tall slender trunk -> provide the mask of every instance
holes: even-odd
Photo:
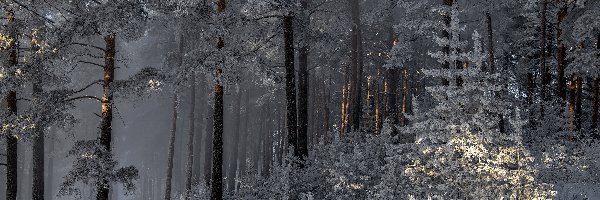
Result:
[[[6,134],[6,170],[6,200],[16,200],[18,192],[18,138],[14,135],[17,132]],[[15,41],[9,49],[8,64],[11,66],[16,66],[18,63],[18,37],[17,30],[14,24],[14,12],[11,7],[6,6],[6,18],[8,21],[7,27],[11,38]],[[17,116],[17,91],[9,91],[6,100],[8,111],[13,115]]]
[[[556,57],[558,66],[557,71],[558,71],[557,78],[558,83],[557,84],[557,96],[562,98],[563,102],[566,98],[566,82],[565,78],[566,56],[566,51],[567,49],[563,43],[561,38],[563,33],[562,25],[565,18],[567,14],[567,7],[562,7],[558,13],[557,34],[556,36],[558,49],[557,50],[557,55]]]
[[[105,55],[104,77],[103,88],[103,93],[101,111],[101,129],[100,142],[101,146],[111,153],[112,125],[113,114],[112,109],[112,102],[113,96],[111,86],[114,80],[115,68],[115,64],[114,60],[116,52],[115,43],[115,34],[111,33],[104,38],[106,44]],[[109,196],[110,186],[109,182],[108,177],[101,177],[100,183],[97,187],[97,196],[96,196],[98,200],[108,200]]]
[[[488,50],[488,63],[489,69],[491,74],[495,73],[496,69],[495,64],[495,58],[494,54],[495,50],[494,49],[493,32],[492,21],[490,11],[486,12],[487,35],[487,39],[488,45],[487,44]]]
[[[287,123],[288,145],[294,147],[294,156],[300,156],[300,152],[298,147],[297,140],[298,139],[297,134],[296,90],[295,70],[294,63],[294,42],[293,21],[293,17],[290,12],[283,19],[284,38],[285,66],[286,80],[287,116]]]
[[[450,9],[454,2],[454,0],[443,0],[443,2],[444,6],[448,7],[447,9],[448,11],[442,15],[442,19],[446,27],[449,27],[451,22]],[[446,38],[446,39],[450,40],[450,34],[451,33],[444,29],[441,32],[442,38]],[[446,45],[442,47],[442,52],[443,52],[447,55],[451,54],[450,53],[450,45]],[[450,69],[450,64],[448,61],[444,61],[446,62],[442,63],[442,68],[445,69]],[[446,79],[442,79],[442,85],[446,85],[446,86],[450,84],[450,80]]]
[[[362,112],[362,72],[363,70],[362,33],[360,15],[360,7],[359,0],[349,0],[350,10],[352,21],[351,41],[352,51],[351,60],[352,74],[350,86],[350,90],[351,99],[349,113],[349,122],[347,131],[359,131]]]
[[[308,58],[309,48],[310,48],[309,41],[309,31],[310,19],[308,15],[308,5],[310,0],[302,0],[301,4],[304,11],[300,17],[303,24],[302,27],[300,36],[302,41],[298,50],[298,120],[298,145],[297,147],[300,160],[304,160],[308,155],[308,145],[307,141],[308,123],[308,101],[309,97],[308,93],[309,89]]]
[[[44,200],[44,127],[37,126],[35,129],[35,134],[33,139],[32,156],[32,176],[33,180],[32,187],[32,200]],[[40,96],[42,92],[41,84],[38,82],[33,85],[33,91],[35,98],[41,98]]]
[[[18,169],[18,140],[14,134],[7,134],[6,137],[6,165],[7,169],[6,172],[7,176],[6,183],[6,200],[16,200],[17,197],[18,179],[17,173]],[[9,112],[15,115],[17,114],[17,100],[15,91],[10,91],[6,97],[6,101],[8,108]]]
[[[540,113],[543,118],[544,115],[544,102],[548,100],[548,95],[547,93],[548,85],[550,81],[550,77],[546,59],[547,55],[547,36],[548,38],[547,31],[547,0],[542,0],[541,28],[541,55],[540,72],[541,78],[540,85],[541,83],[540,90],[540,94],[542,101],[540,108]]]
[[[406,126],[408,124],[408,120],[406,116],[408,112],[409,106],[408,101],[409,103],[410,96],[409,96],[411,88],[409,85],[409,78],[408,69],[409,68],[405,67],[402,71],[403,78],[402,79],[403,81],[402,86],[403,90],[401,108],[402,118],[401,124],[402,126]]]
[[[36,124],[33,141],[32,154],[33,159],[32,162],[32,175],[33,179],[32,186],[32,200],[44,200],[44,194],[44,158],[45,157],[44,150],[44,137],[45,124]],[[36,18],[32,20],[37,28],[33,29],[30,42],[31,50],[33,57],[32,61],[35,66],[35,69],[38,74],[41,69],[41,57],[39,51],[41,50],[40,35],[43,35],[44,29],[43,30],[44,23],[40,19]],[[34,98],[43,98],[42,95],[43,90],[41,80],[35,80],[32,86]],[[32,4],[36,4],[36,0],[32,0]]]
[[[191,198],[192,192],[192,169],[194,162],[194,146],[195,126],[196,116],[195,118],[196,96],[196,76],[194,72],[192,72],[191,83],[191,94],[190,96],[191,104],[189,120],[189,127],[190,125],[188,136],[188,159],[186,169],[186,178],[185,185],[186,189],[185,191],[187,199]]]
[[[216,76],[217,80],[214,86],[214,119],[213,138],[212,165],[211,188],[211,199],[216,200],[223,199],[223,183],[222,171],[223,165],[223,97],[223,87],[220,81],[222,70],[221,68],[217,67]],[[226,4],[225,0],[217,0],[217,13],[221,13],[225,12]],[[217,49],[222,49],[225,45],[224,41],[223,36],[218,36]]]
[[[167,166],[167,172],[165,188],[165,194],[164,199],[166,200],[170,200],[171,198],[172,185],[173,169],[174,154],[175,146],[175,142],[177,126],[177,121],[178,117],[177,113],[178,103],[178,95],[176,91],[173,96],[172,118],[170,138],[169,141],[168,157]]]

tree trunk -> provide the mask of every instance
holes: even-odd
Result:
[[[284,40],[285,62],[286,79],[287,117],[288,146],[293,146],[294,152],[294,156],[300,157],[300,152],[298,146],[297,140],[298,140],[297,134],[296,93],[296,86],[294,60],[294,46],[293,23],[293,17],[290,13],[283,18]]]
[[[165,188],[165,194],[164,199],[166,200],[170,200],[171,198],[172,182],[173,168],[174,154],[175,142],[176,134],[177,122],[178,114],[177,116],[178,100],[178,96],[176,91],[173,98],[172,118],[171,131],[169,142],[168,156],[167,167],[167,174]]]
[[[219,200],[223,199],[223,185],[222,183],[223,179],[222,175],[223,157],[223,96],[223,87],[220,81],[222,70],[223,69],[217,68],[216,75],[216,82],[214,86],[214,121],[213,136],[212,165],[211,188],[211,199],[215,200]],[[217,0],[217,13],[221,13],[225,11],[226,4],[225,0]],[[217,46],[218,49],[222,49],[225,45],[223,37],[219,35]]]
[[[443,2],[444,6],[448,7],[448,13],[446,13],[442,15],[442,19],[445,25],[445,26],[449,27],[451,22],[450,9],[454,2],[454,0],[443,0]],[[447,30],[443,29],[441,33],[442,37],[447,39],[450,40],[450,34]],[[446,45],[442,47],[442,52],[443,52],[447,55],[451,54],[450,53],[450,45]],[[444,69],[450,69],[450,63],[446,60],[442,65],[443,70]],[[450,84],[450,80],[444,78],[442,81],[442,85],[448,86]]]
[[[114,80],[115,66],[114,58],[116,53],[115,42],[115,35],[116,34],[112,33],[104,37],[106,43],[104,72],[103,93],[101,111],[101,129],[100,142],[101,146],[111,153],[112,125],[112,120],[113,116],[112,107],[112,102],[113,96],[112,92],[111,85]],[[110,187],[108,177],[101,177],[100,183],[97,187],[97,200],[108,200]]]
[[[542,104],[540,108],[540,113],[543,118],[544,114],[544,102],[548,100],[547,93],[548,85],[550,81],[550,77],[546,59],[547,55],[547,16],[547,0],[543,0],[542,4],[541,27],[541,55],[540,72],[541,78],[540,85],[541,83],[540,91],[540,95],[542,99]]]
[[[32,200],[44,200],[44,127],[35,126],[35,134],[33,139],[32,156],[32,173],[33,182],[32,185]],[[35,98],[40,98],[41,92],[42,94],[42,89],[39,82],[33,85],[33,91]]]
[[[7,169],[6,172],[7,176],[6,183],[6,200],[16,200],[17,198],[18,178],[17,174],[18,168],[18,139],[12,134],[7,134],[6,137],[6,165]],[[17,100],[15,91],[10,91],[6,99],[7,104],[9,112],[15,115],[17,114]]]
[[[191,83],[191,94],[190,96],[191,104],[189,120],[189,127],[190,125],[188,136],[188,158],[186,168],[185,194],[187,199],[190,199],[192,194],[192,169],[194,162],[194,144],[195,126],[196,116],[195,118],[196,98],[196,77],[195,72],[192,72]]]
[[[496,70],[495,63],[494,49],[493,32],[492,21],[490,11],[486,12],[487,35],[487,39],[488,43],[487,48],[488,46],[488,62],[490,73],[494,74]]]
[[[402,113],[401,120],[402,118],[401,125],[405,127],[408,123],[408,118],[407,120],[406,115],[408,112],[408,107],[409,107],[408,103],[410,98],[409,94],[411,89],[409,85],[409,78],[408,69],[409,68],[405,67],[402,72],[403,76],[403,86],[402,84],[403,92],[402,96],[401,113]]]
[[[557,57],[556,55],[558,67],[557,69],[558,73],[557,82],[558,80],[557,89],[557,95],[564,101],[566,98],[566,82],[565,78],[566,56],[566,51],[567,49],[563,43],[561,38],[563,33],[562,24],[567,14],[567,7],[562,7],[558,13],[557,34],[556,36],[558,49],[557,50]]]
[[[6,134],[6,175],[6,200],[16,200],[18,192],[18,140],[14,133]],[[16,66],[18,63],[18,37],[17,30],[14,26],[14,11],[10,8],[6,8],[6,17],[8,20],[8,25],[7,25],[10,37],[14,39],[15,43],[10,46],[9,49],[8,64],[11,66]],[[9,91],[6,100],[8,110],[10,114],[17,115],[17,95],[16,91]]]
[[[359,0],[349,0],[350,10],[352,21],[351,40],[352,52],[351,56],[352,76],[352,80],[349,86],[351,98],[349,113],[349,122],[347,131],[360,131],[360,123],[362,112],[362,106],[361,102],[362,98],[362,80],[363,62],[362,55],[363,57],[362,46],[362,34],[360,16],[360,9]]]
[[[299,65],[298,76],[298,123],[297,142],[298,156],[302,162],[308,155],[307,130],[308,132],[308,116],[309,84],[308,58],[309,52],[309,30],[310,20],[308,14],[308,8],[309,0],[302,0],[301,5],[304,12],[300,17],[303,24],[301,30],[301,40],[298,52]]]

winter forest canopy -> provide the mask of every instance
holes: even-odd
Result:
[[[600,199],[600,1],[594,0],[0,0],[0,199],[99,199],[383,199]]]

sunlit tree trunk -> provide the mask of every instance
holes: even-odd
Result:
[[[115,72],[115,64],[114,60],[116,52],[115,39],[115,34],[111,33],[104,38],[106,44],[105,55],[104,77],[103,88],[103,93],[101,111],[101,129],[100,142],[101,146],[105,148],[109,152],[111,152],[112,126],[113,113],[112,108],[112,104],[113,96],[111,86],[114,80]],[[97,200],[108,200],[110,187],[108,177],[101,177],[100,183],[97,187]]]
[[[224,93],[220,78],[222,71],[218,66],[217,68],[216,75],[217,79],[214,88],[214,110],[213,121],[214,125],[213,132],[212,168],[211,181],[211,193],[210,197],[214,200],[218,200],[223,199],[223,178],[222,174],[223,164],[223,97]],[[216,0],[217,8],[217,13],[224,13],[226,6],[225,0]],[[218,49],[222,49],[225,45],[224,41],[223,36],[219,36],[217,46]]]
[[[362,33],[360,15],[360,7],[359,0],[348,0],[352,22],[351,37],[351,50],[352,48],[351,57],[351,81],[349,85],[349,92],[351,96],[350,100],[349,117],[348,122],[349,120],[347,131],[356,131],[360,130],[360,124],[362,112],[362,78],[363,64]]]
[[[175,143],[177,124],[178,115],[177,111],[178,103],[178,95],[176,92],[173,96],[172,116],[171,129],[171,130],[169,142],[168,157],[167,166],[167,172],[165,188],[165,194],[164,199],[166,200],[171,200],[172,182],[173,172]]]

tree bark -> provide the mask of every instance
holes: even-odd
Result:
[[[115,66],[114,58],[116,53],[115,42],[115,34],[111,33],[104,38],[106,44],[105,55],[104,77],[103,88],[103,93],[101,111],[101,129],[100,142],[101,146],[111,153],[112,125],[113,114],[112,109],[112,102],[113,96],[111,86],[114,80]],[[97,200],[108,200],[110,187],[108,177],[101,177],[100,183],[97,187]]]
[[[222,169],[223,163],[223,95],[223,87],[219,79],[221,78],[222,69],[217,66],[216,77],[216,82],[214,86],[214,121],[213,136],[212,165],[211,188],[211,193],[210,197],[214,200],[219,200],[223,199],[223,183]],[[225,0],[216,0],[217,8],[217,13],[221,13],[225,12],[226,4]],[[222,49],[225,45],[223,37],[219,35],[217,45],[217,49]]]
[[[494,49],[493,32],[492,21],[490,11],[486,12],[487,35],[487,39],[488,43],[487,48],[488,46],[488,62],[490,73],[494,74],[496,70],[495,63]]]
[[[443,5],[447,7],[448,7],[448,12],[442,15],[442,19],[445,25],[445,26],[449,27],[451,22],[450,9],[454,2],[454,0],[443,0]],[[443,29],[441,33],[442,37],[447,39],[450,40],[450,34],[447,30]],[[451,54],[450,53],[450,45],[446,45],[442,47],[442,52],[443,52],[447,55]],[[450,64],[448,61],[444,61],[446,62],[442,63],[442,68],[445,69],[450,69]],[[450,84],[450,80],[444,78],[442,81],[442,85],[448,86]]]
[[[541,78],[540,85],[541,83],[540,90],[540,95],[542,99],[542,104],[540,108],[540,113],[543,118],[544,115],[544,102],[548,100],[548,96],[547,91],[550,80],[550,76],[548,68],[546,59],[547,55],[547,36],[548,38],[547,31],[547,0],[542,0],[542,4],[541,27],[541,55],[540,72]]]
[[[302,0],[301,5],[304,12],[300,15],[302,23],[301,30],[301,38],[300,47],[298,51],[299,66],[298,75],[298,117],[297,148],[299,153],[299,157],[302,162],[308,155],[307,133],[308,129],[308,116],[309,84],[308,58],[309,54],[309,36],[308,38],[310,21],[308,14],[308,6],[309,0]]]
[[[188,157],[186,169],[186,176],[185,187],[186,198],[190,200],[192,193],[192,177],[193,173],[192,168],[194,164],[194,144],[195,126],[196,116],[195,118],[196,96],[196,77],[195,72],[192,72],[191,83],[191,100],[189,122],[189,127],[190,125],[188,136]]]
[[[16,200],[18,192],[18,140],[14,133],[6,134],[6,170],[7,177],[6,182],[6,200]],[[8,21],[8,30],[11,38],[13,38],[15,42],[9,48],[8,64],[11,66],[16,66],[18,63],[18,37],[17,30],[14,25],[14,12],[11,7],[7,7],[6,13],[6,17]],[[8,111],[13,115],[17,116],[17,95],[16,91],[9,91],[6,100]]]
[[[351,56],[352,80],[349,86],[351,98],[349,113],[349,122],[347,131],[359,131],[361,127],[360,123],[361,119],[362,111],[362,106],[361,102],[362,98],[362,80],[363,62],[362,55],[363,57],[362,46],[362,35],[360,15],[360,9],[359,0],[349,0],[350,10],[352,20],[351,41],[352,51]]]
[[[44,127],[40,127],[37,124],[34,130],[35,135],[33,139],[32,156],[32,176],[33,180],[32,187],[32,200],[44,200]],[[33,91],[35,98],[40,98],[42,91],[41,85],[38,81],[37,83],[33,84]]]
[[[286,105],[287,113],[287,123],[288,145],[294,149],[294,156],[300,157],[300,152],[298,146],[297,128],[296,95],[296,87],[294,59],[294,42],[293,21],[293,17],[290,13],[283,18],[284,39],[284,45],[286,80],[286,89],[287,107]]]
[[[178,117],[177,113],[178,101],[178,96],[176,92],[175,91],[173,99],[172,118],[171,130],[169,142],[168,156],[167,167],[167,172],[165,188],[165,194],[164,199],[166,200],[170,200],[171,198],[171,193],[172,187],[171,182],[172,184],[173,166],[174,156],[175,142],[177,126],[177,121]]]
[[[6,137],[6,165],[7,169],[6,172],[7,176],[6,183],[6,200],[17,200],[18,176],[17,172],[18,170],[18,139],[12,134],[7,134]],[[17,100],[15,91],[10,91],[6,99],[7,104],[9,112],[15,115],[17,114]]]
[[[556,91],[558,96],[564,101],[566,98],[566,87],[565,72],[565,68],[567,64],[567,47],[563,43],[562,39],[561,39],[563,31],[562,26],[564,20],[567,15],[567,7],[562,7],[558,13],[558,23],[556,26],[556,42],[558,47],[556,55],[556,63],[558,63],[558,75],[557,80],[558,82]]]

